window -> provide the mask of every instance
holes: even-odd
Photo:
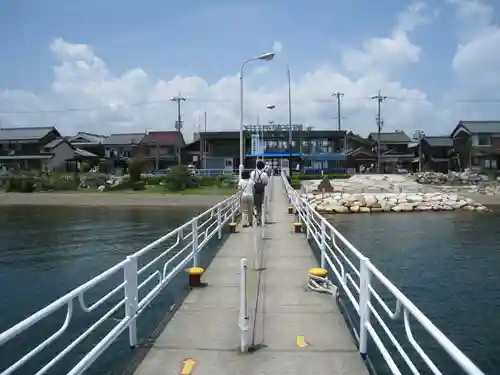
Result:
[[[492,159],[491,162],[491,168],[494,169],[498,169],[497,163],[497,159]]]
[[[487,134],[479,134],[477,137],[477,145],[480,146],[490,146],[491,144],[491,136]]]

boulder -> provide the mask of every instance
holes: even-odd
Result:
[[[318,191],[329,193],[334,192],[334,188],[330,182],[331,181],[327,178],[329,177],[324,177],[322,181],[319,184],[317,188]]]

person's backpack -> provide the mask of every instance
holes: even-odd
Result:
[[[265,185],[262,180],[262,174],[265,172],[261,171],[256,171],[255,174],[259,173],[258,177],[256,178],[254,178],[254,185],[253,190],[254,188],[254,194],[258,195],[259,193],[260,195],[264,194],[265,189]]]

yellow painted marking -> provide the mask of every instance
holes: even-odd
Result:
[[[308,346],[309,345],[306,341],[304,336],[300,335],[299,334],[296,338],[296,346],[300,348],[304,348]]]
[[[180,375],[191,375],[196,365],[196,361],[194,359],[188,358],[183,361],[182,364]]]

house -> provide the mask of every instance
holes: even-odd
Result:
[[[185,146],[184,138],[181,131],[151,131],[143,138],[140,145],[140,150],[146,161],[145,170],[158,170],[165,169],[174,165],[178,164],[181,159],[181,151]]]
[[[53,156],[44,152],[44,146],[61,137],[61,135],[54,126],[50,127],[31,127],[9,128],[0,128],[0,164],[9,169],[41,170],[45,168],[46,162]]]
[[[393,171],[400,168],[410,169],[415,155],[408,149],[411,140],[405,132],[401,131],[396,131],[394,132],[388,132],[380,133],[380,141],[378,133],[374,132],[369,134],[368,139],[374,143],[373,151],[377,153],[378,142],[380,144],[380,162],[381,172],[386,172]]]
[[[49,154],[53,156],[47,160],[45,167],[50,170],[68,171],[69,170],[80,170],[81,166],[81,162],[86,162],[90,164],[96,164],[100,160],[100,156],[80,148],[78,148],[69,142],[69,138],[65,137],[60,137],[51,142],[43,147],[42,154]]]
[[[140,150],[140,145],[146,134],[144,133],[125,133],[121,134],[112,134],[106,138],[103,142],[105,158],[109,160],[111,170],[115,170],[117,168],[126,168],[130,159],[137,155]]]
[[[372,165],[376,165],[377,161],[377,155],[373,150],[374,142],[350,131],[347,134],[346,167],[348,172],[351,173],[355,173],[360,171],[362,167],[366,167]]]
[[[446,173],[450,170],[456,169],[453,145],[453,140],[448,136],[424,136],[415,148],[416,150],[416,156],[415,164],[418,164],[419,160],[418,157],[419,153],[419,149],[421,146],[422,169],[426,169],[442,173]]]
[[[500,165],[500,121],[460,121],[452,132],[451,137],[453,141],[453,146],[458,155],[458,159],[461,169],[472,167],[478,167],[484,170],[498,170]]]
[[[67,138],[68,142],[76,148],[82,150],[87,151],[95,155],[102,157],[104,157],[104,142],[107,137],[103,135],[96,134],[84,132],[80,132],[73,136]]]

